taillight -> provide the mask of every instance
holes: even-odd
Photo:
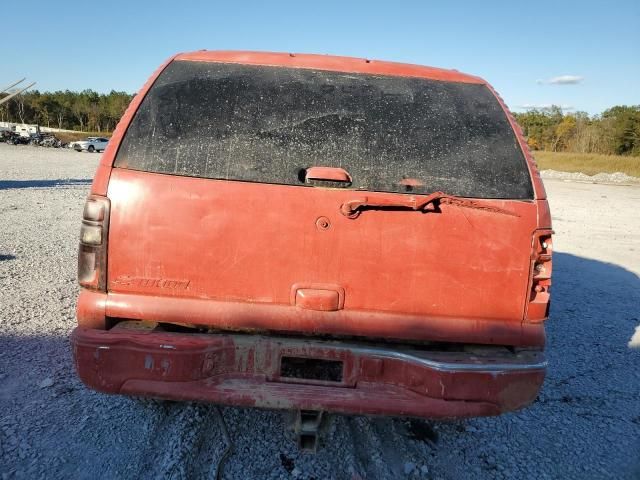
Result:
[[[547,319],[549,314],[550,300],[550,292],[552,269],[552,231],[547,229],[539,230],[534,233],[532,249],[530,288],[528,305],[525,317],[528,322],[535,323],[540,323]]]
[[[78,281],[81,286],[89,289],[106,291],[107,245],[110,203],[108,198],[96,195],[90,195],[87,199],[85,204],[81,229],[78,262]]]

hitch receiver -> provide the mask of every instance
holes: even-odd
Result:
[[[303,410],[297,410],[295,419],[294,430],[297,437],[300,450],[311,453],[316,453],[318,447],[321,427],[325,416],[323,411]]]

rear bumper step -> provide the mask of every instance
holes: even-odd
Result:
[[[523,407],[534,400],[543,382],[546,366],[542,352],[532,351],[488,356],[459,352],[437,352],[362,345],[351,343],[237,334],[201,334],[160,332],[156,330],[134,330],[117,327],[108,331],[78,327],[71,337],[78,375],[88,386],[103,392],[279,409],[316,410],[354,414],[372,414],[442,418],[494,415]]]

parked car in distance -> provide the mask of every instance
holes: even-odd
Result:
[[[9,131],[5,130],[5,131],[0,132],[0,142],[4,142],[9,144],[18,145],[27,145],[32,144],[37,141],[37,137],[28,135],[22,135],[19,133],[13,131]]]
[[[97,170],[82,218],[78,272],[81,287],[72,342],[76,368],[83,383],[102,392],[298,411],[299,437],[313,440],[322,412],[442,418],[496,415],[524,407],[534,400],[545,378],[545,321],[548,316],[552,261],[551,219],[543,183],[520,130],[501,99],[484,79],[450,70],[371,60],[320,55],[201,51],[176,55],[154,74],[126,111]]]
[[[87,151],[91,153],[96,152],[101,152],[105,150],[109,141],[109,138],[99,137],[88,137],[84,140],[72,142],[71,147],[72,148],[79,152],[82,151]]]

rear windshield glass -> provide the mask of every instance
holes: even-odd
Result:
[[[532,199],[532,187],[524,157],[506,117],[495,98],[485,85],[447,82],[417,78],[334,72],[306,69],[185,61],[174,61],[164,70],[146,96],[129,126],[117,155],[115,166],[143,171],[218,179],[304,186],[304,170],[312,166],[341,167],[352,177],[351,189],[405,193],[427,193],[438,191],[466,197]]]

